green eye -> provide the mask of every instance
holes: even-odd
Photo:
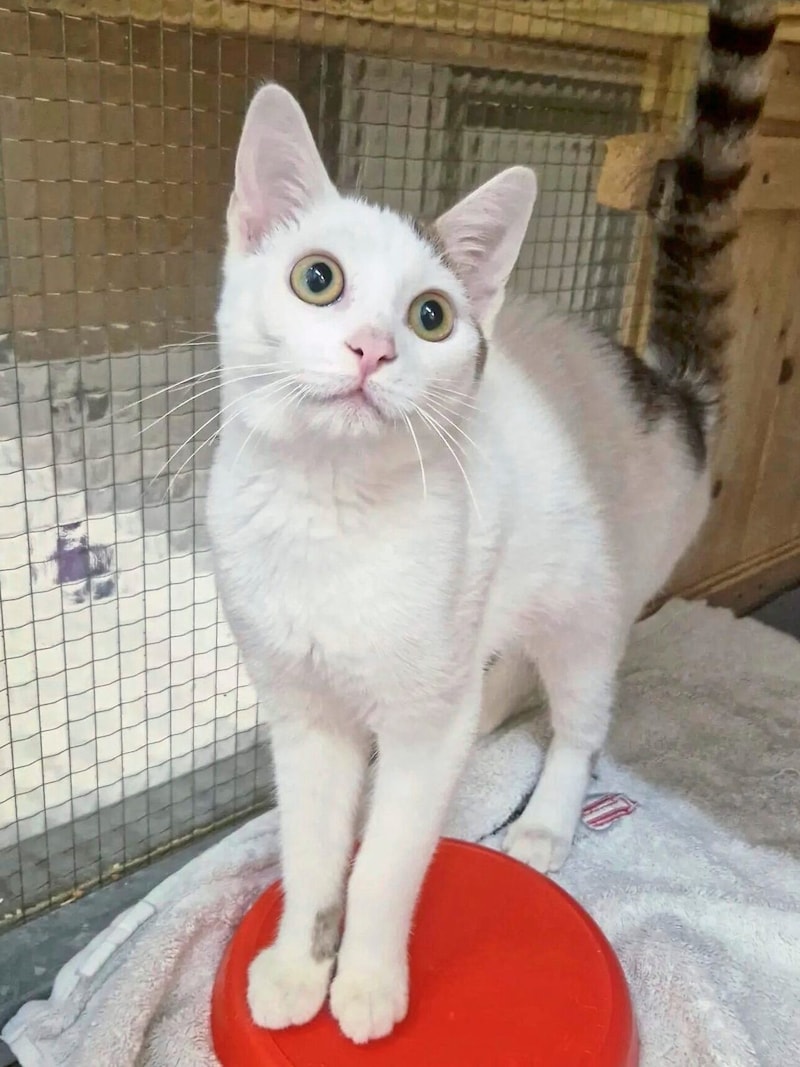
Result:
[[[417,336],[424,340],[435,342],[445,340],[453,330],[455,316],[451,305],[447,298],[440,293],[426,292],[416,298],[412,303],[409,309],[408,323]]]
[[[332,257],[318,253],[302,257],[293,268],[290,277],[290,283],[293,291],[304,302],[318,306],[328,305],[336,301],[341,295],[344,289],[344,277],[342,269]]]

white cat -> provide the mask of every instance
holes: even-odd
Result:
[[[304,1022],[317,1014],[329,990],[332,1010],[346,1036],[359,1043],[387,1034],[408,1010],[407,943],[412,913],[454,786],[474,738],[512,712],[530,688],[535,662],[550,699],[553,738],[538,788],[504,844],[510,854],[542,871],[558,869],[568,853],[595,755],[607,734],[616,671],[632,622],[666,579],[703,521],[710,493],[706,449],[719,392],[726,288],[716,280],[719,255],[736,232],[731,203],[745,172],[744,140],[759,113],[764,87],[763,64],[772,29],[768,4],[754,0],[719,0],[714,7],[692,126],[673,172],[661,219],[651,342],[646,363],[532,302],[502,301],[536,198],[535,176],[521,166],[504,171],[426,229],[385,209],[339,195],[329,181],[299,106],[284,89],[267,85],[253,99],[239,145],[218,326],[224,372],[224,426],[212,473],[208,515],[223,606],[271,727],[281,822],[285,909],[276,943],[258,956],[250,970],[249,1003],[256,1022],[273,1029]],[[380,756],[363,841],[351,871],[356,815],[373,742]]]

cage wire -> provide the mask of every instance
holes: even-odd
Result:
[[[259,83],[274,78],[298,95],[336,183],[405,212],[429,219],[507,164],[526,163],[537,169],[541,192],[513,281],[519,291],[541,294],[633,344],[646,308],[647,222],[599,206],[594,195],[605,139],[620,133],[670,129],[681,116],[705,19],[704,5],[583,0],[84,0],[32,3],[0,0],[0,924],[8,925],[82,892],[180,842],[269,803],[271,774],[255,699],[218,606],[203,521],[203,501],[219,418],[213,316],[235,149],[247,101]]]

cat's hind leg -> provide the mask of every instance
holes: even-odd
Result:
[[[536,690],[538,678],[536,670],[530,659],[518,647],[509,647],[490,661],[484,671],[481,710],[478,732],[482,737],[495,729],[521,709]]]
[[[536,640],[536,664],[548,697],[553,735],[538,784],[524,812],[507,833],[503,847],[510,855],[543,872],[559,870],[568,855],[578,824],[595,757],[604,744],[610,721],[616,673],[624,642],[618,633],[610,636],[578,627],[552,629]]]

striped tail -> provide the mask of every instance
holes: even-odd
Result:
[[[657,251],[648,360],[693,412],[695,422],[703,438],[713,422],[721,396],[725,353],[730,336],[728,304],[733,282],[727,249],[737,234],[736,196],[749,168],[749,137],[761,113],[768,81],[767,53],[775,30],[775,7],[771,0],[711,0],[708,27],[694,100],[694,117],[671,169],[671,177],[657,226]]]

